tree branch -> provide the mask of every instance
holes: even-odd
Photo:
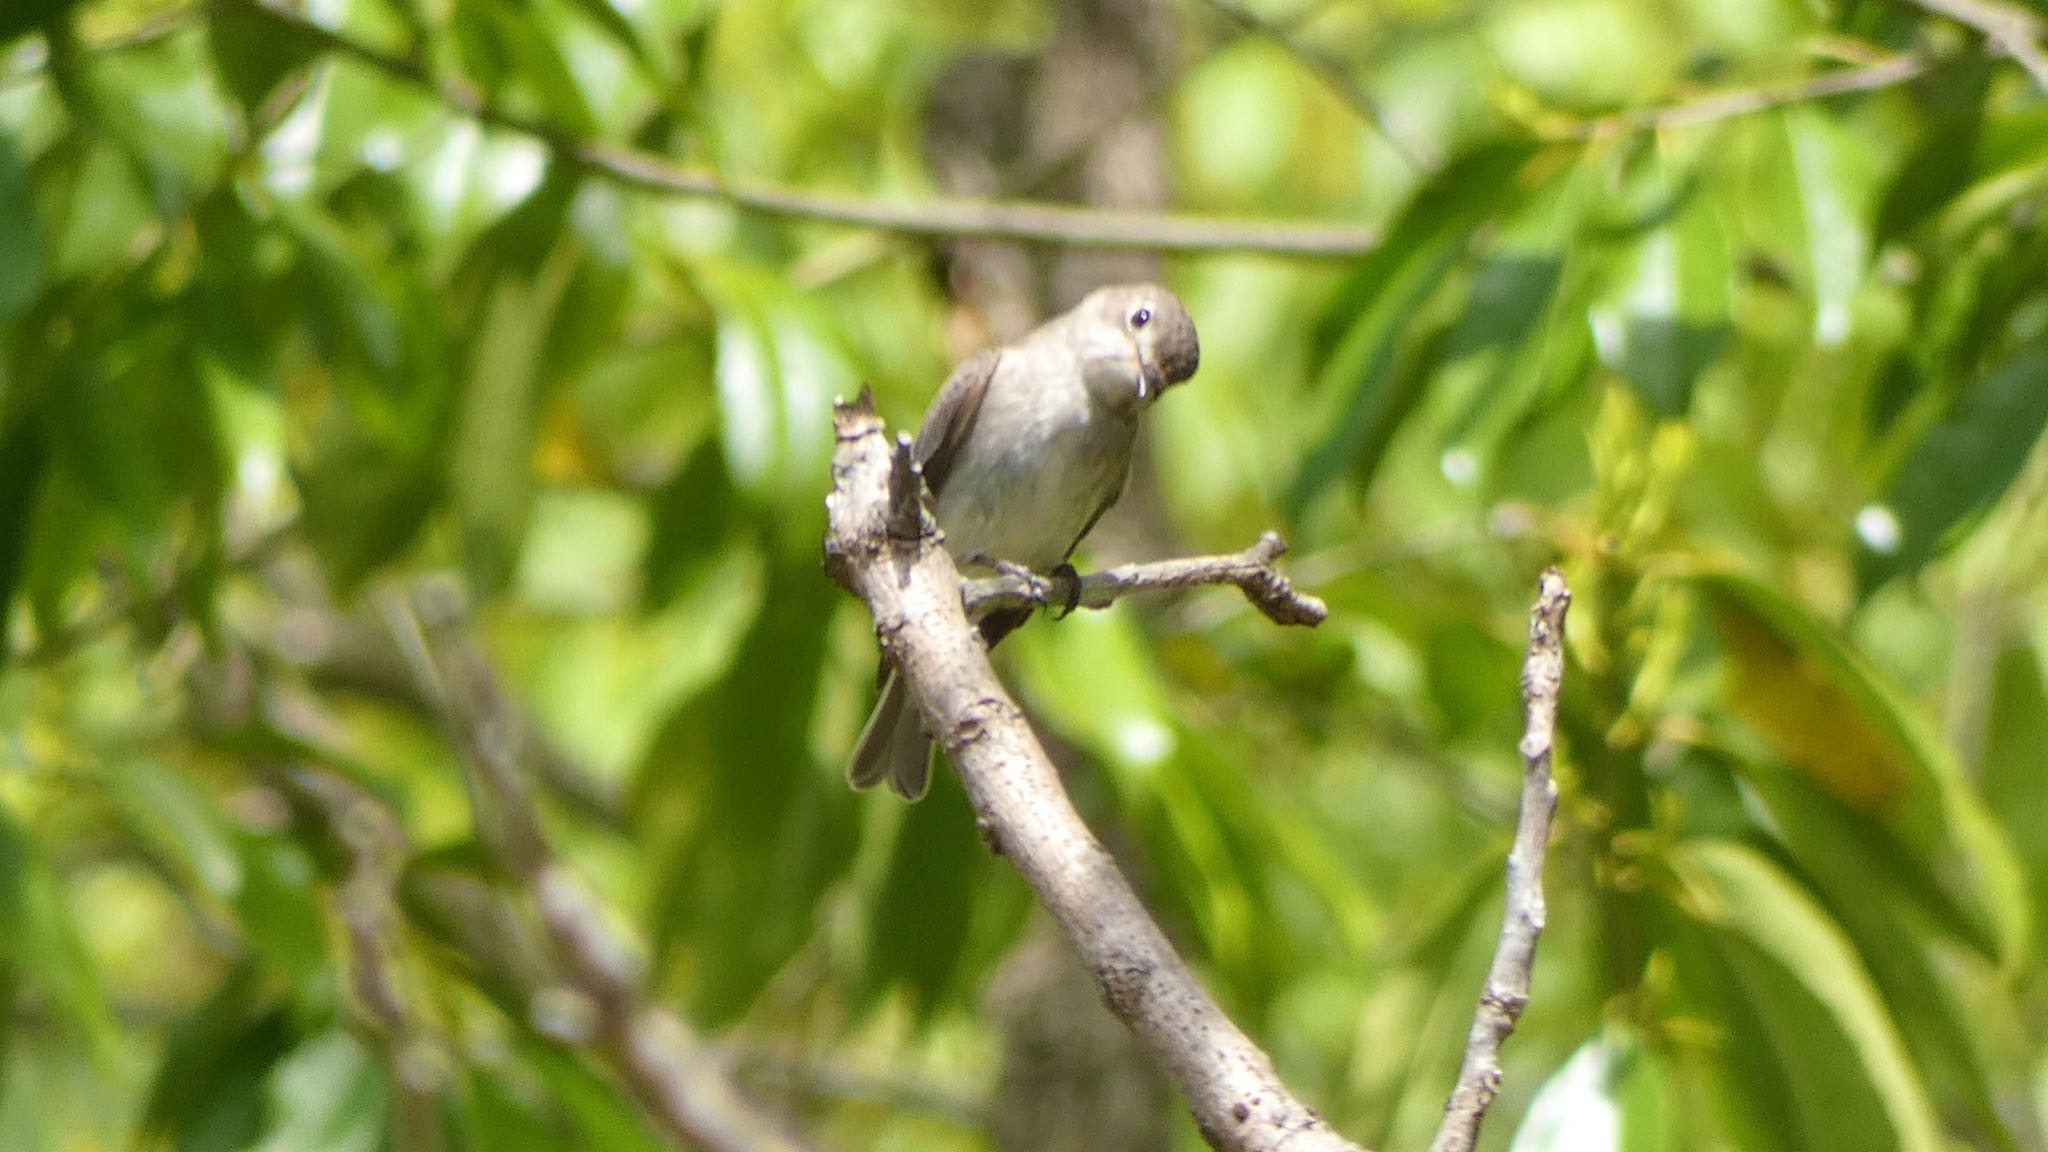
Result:
[[[1098,248],[1186,252],[1241,251],[1323,258],[1348,258],[1371,251],[1380,242],[1377,231],[1356,226],[1112,211],[1036,202],[936,198],[919,203],[891,203],[764,183],[729,181],[712,171],[678,165],[645,152],[576,137],[555,126],[493,106],[488,95],[465,83],[436,76],[419,62],[392,56],[263,0],[217,0],[257,13],[319,49],[346,57],[423,91],[456,112],[486,124],[534,136],[560,155],[622,184],[666,194],[719,200],[746,210],[785,217],[875,228],[915,236],[997,238]]]
[[[1126,565],[1080,576],[1074,607],[1100,610],[1135,592],[1173,590],[1204,585],[1235,585],[1252,604],[1276,623],[1284,625],[1318,625],[1327,617],[1327,606],[1317,597],[1299,592],[1274,563],[1288,548],[1276,533],[1267,532],[1251,547],[1234,554],[1193,557]],[[1064,607],[1068,601],[1057,580],[1029,579],[1014,573],[963,581],[963,595],[969,617],[977,619],[998,609],[1055,606]]]
[[[1072,806],[1046,754],[994,672],[964,610],[957,569],[932,532],[907,543],[889,538],[892,451],[866,392],[857,402],[837,405],[833,492],[828,498],[827,567],[838,581],[869,604],[887,653],[910,684],[926,721],[956,765],[990,847],[1011,860],[1061,927],[1100,986],[1110,1009],[1123,1019],[1181,1088],[1207,1142],[1226,1152],[1358,1152],[1313,1110],[1287,1091],[1264,1053],[1236,1028],[1201,987]]]
[[[2012,56],[2044,91],[2048,91],[2048,54],[2044,54],[2039,39],[2043,32],[2043,23],[2030,13],[1988,0],[1906,0],[1917,7],[1964,25],[1982,34],[1993,47]]]
[[[566,982],[594,1016],[590,1045],[620,1076],[656,1123],[671,1136],[716,1152],[803,1152],[806,1146],[756,1109],[733,1083],[715,1052],[674,1014],[644,1004],[637,961],[610,936],[596,903],[553,854],[518,772],[518,726],[483,655],[446,625],[459,614],[444,597],[426,597],[393,591],[383,597],[384,617],[423,695],[435,702],[451,738],[461,751],[481,839],[510,876],[530,895]],[[437,622],[433,637],[422,616]]]
[[[1368,91],[1356,82],[1343,63],[1326,55],[1303,43],[1291,28],[1268,18],[1235,0],[1203,0],[1209,7],[1240,27],[1265,37],[1312,72],[1335,97],[1350,107],[1407,161],[1419,171],[1432,172],[1442,167],[1443,159],[1428,142],[1408,139],[1405,133],[1395,133],[1384,111]]]
[[[1554,129],[1539,131],[1545,138],[1562,141],[1605,139],[1640,131],[1676,128],[1733,118],[1829,97],[1881,90],[1911,81],[1929,72],[1937,62],[1921,56],[1902,55],[1859,67],[1827,72],[1794,82],[1714,92],[1683,102],[1570,123]]]
[[[447,1147],[442,1117],[448,1085],[448,1060],[444,1044],[423,1025],[402,986],[399,970],[402,930],[397,920],[397,876],[411,850],[391,813],[351,782],[325,771],[288,764],[271,773],[271,779],[294,806],[311,816],[347,858],[339,875],[332,878],[335,905],[343,926],[349,984],[367,1029],[383,1052],[394,1099],[392,1147],[407,1152],[426,1152]]]
[[[1500,1048],[1515,1027],[1527,1002],[1535,948],[1546,918],[1541,874],[1558,797],[1551,772],[1556,715],[1563,674],[1563,629],[1571,595],[1562,574],[1554,567],[1543,572],[1530,624],[1530,638],[1521,682],[1527,720],[1519,747],[1525,766],[1520,815],[1507,862],[1507,896],[1503,927],[1469,1034],[1463,1064],[1430,1152],[1470,1152],[1484,1116],[1496,1096],[1501,1077]]]

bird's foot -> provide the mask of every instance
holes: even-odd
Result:
[[[1063,609],[1053,618],[1063,619],[1073,613],[1079,606],[1082,593],[1081,578],[1077,569],[1070,562],[1063,562],[1054,568],[1050,575],[1051,582],[1056,585],[1063,602]]]
[[[1059,608],[1056,619],[1070,615],[1079,605],[1081,590],[1079,572],[1069,563],[1061,563],[1048,574],[1041,574],[1021,564],[988,556],[982,552],[965,557],[964,563],[993,570],[1001,575],[1015,579],[1024,586],[1026,594],[1041,605]]]

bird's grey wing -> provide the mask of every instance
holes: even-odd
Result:
[[[1094,509],[1064,553],[1062,558],[1069,558],[1082,540],[1086,538],[1100,519],[1119,499],[1128,482],[1128,462],[1126,462],[1126,469],[1123,475],[1118,478],[1116,484],[1106,492],[1098,506]]]
[[[931,404],[914,442],[914,454],[922,469],[926,483],[935,497],[939,494],[971,434],[990,383],[1001,360],[1000,349],[987,349],[975,354],[954,369]]]

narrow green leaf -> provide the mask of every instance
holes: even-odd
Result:
[[[280,83],[319,58],[315,47],[302,35],[290,33],[278,19],[265,17],[257,6],[229,3],[210,6],[205,12],[208,28],[208,44],[216,71],[224,87],[240,105],[246,118],[254,124]]]
[[[1622,177],[1622,185],[1607,210],[1620,216],[1620,246],[1604,289],[1586,314],[1600,362],[1625,378],[1654,413],[1676,419],[1692,406],[1692,390],[1729,335],[1729,303],[1734,264],[1729,251],[1729,235],[1705,190],[1700,169],[1664,155],[1657,145]]]
[[[0,669],[4,667],[13,647],[11,641],[13,597],[26,572],[35,509],[43,481],[47,450],[39,412],[17,412],[11,421],[0,415]]]
[[[1677,1109],[1660,1060],[1650,1050],[1625,1037],[1593,1037],[1539,1088],[1509,1148],[1513,1152],[1650,1152],[1680,1147]]]
[[[0,131],[0,331],[36,298],[42,280],[43,241],[40,220],[33,203],[26,161],[13,137]]]
[[[1712,203],[1695,188],[1681,187],[1665,213],[1630,244],[1604,300],[1593,307],[1588,318],[1601,361],[1628,380],[1652,411],[1670,419],[1686,414],[1698,378],[1718,356],[1729,330],[1731,260],[1726,233]]]
[[[263,1131],[266,1109],[263,1082],[294,1041],[295,1032],[281,998],[267,986],[255,965],[246,963],[235,968],[209,997],[174,1026],[152,1084],[141,1123],[144,1134],[168,1139],[179,1152],[241,1152]]]
[[[1936,1152],[1943,1147],[1939,1122],[1880,995],[1837,925],[1773,864],[1747,847],[1725,842],[1693,841],[1680,845],[1670,856],[1683,906],[1718,933],[1727,959],[1780,1055],[1780,1067],[1794,1078],[1791,1095],[1799,1122],[1786,1143],[1815,1150]]]
[[[1783,121],[1797,183],[1805,239],[1804,252],[1815,304],[1814,339],[1822,347],[1840,346],[1849,336],[1853,298],[1860,289],[1872,250],[1870,218],[1876,191],[1876,172],[1869,148],[1813,105],[1804,105],[1786,111]]]
[[[490,288],[470,354],[470,366],[457,417],[450,463],[452,478],[451,494],[462,523],[467,571],[477,587],[486,591],[501,588],[517,566],[534,496],[533,455],[542,395],[547,383],[542,374],[542,350],[579,261],[572,246],[564,246],[549,257],[533,281],[506,276]]]
[[[390,1145],[390,1104],[386,1073],[361,1040],[338,1028],[304,1042],[277,1061],[266,1080],[269,1128],[250,1152],[379,1152]]]
[[[967,946],[977,893],[997,881],[989,872],[990,855],[976,830],[976,817],[953,773],[940,769],[925,800],[905,812],[891,851],[889,866],[871,918],[872,944],[867,951],[870,983],[878,991],[900,983],[915,995],[918,1008],[928,1013],[941,1006],[945,998],[972,990],[953,987]]]
[[[1730,681],[1730,707],[1771,743],[1777,754],[1811,786],[1827,793],[1876,826],[1865,838],[1873,859],[1895,867],[1899,892],[1924,900],[1932,918],[2007,968],[2020,963],[2030,931],[2030,911],[2018,862],[1975,791],[1966,783],[1950,749],[1868,663],[1802,607],[1768,584],[1732,574],[1701,571],[1693,575],[1722,639]]]
[[[1859,575],[1866,590],[1902,573],[1915,571],[1959,542],[2012,483],[2048,424],[2048,343],[2037,343],[1968,387],[1946,419],[1928,431],[1898,470],[1885,497],[1858,517],[1866,547],[1859,555]]]
[[[839,591],[817,575],[814,555],[795,560],[782,556],[771,569],[764,604],[727,675],[715,687],[682,705],[661,730],[639,767],[629,807],[636,832],[655,861],[652,935],[657,964],[684,976],[696,1018],[715,1025],[735,1018],[811,934],[817,904],[829,883],[850,863],[853,795],[841,787],[820,787],[839,773],[818,764],[808,738],[830,618],[842,603]]]
[[[1490,146],[1457,161],[1421,190],[1381,246],[1350,274],[1333,297],[1317,336],[1325,356],[1317,388],[1334,400],[1335,415],[1302,466],[1291,489],[1290,503],[1297,511],[1338,476],[1349,471],[1361,486],[1368,484],[1383,453],[1420,394],[1426,375],[1394,371],[1395,359],[1416,313],[1467,249],[1473,233],[1518,191],[1518,176],[1534,149],[1517,144]]]

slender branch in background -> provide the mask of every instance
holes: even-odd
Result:
[[[86,41],[81,47],[89,53],[115,53],[148,45],[168,37],[202,9],[204,3],[193,3],[147,16],[130,27]],[[23,38],[10,54],[6,69],[0,72],[0,91],[28,81],[42,73],[49,63],[49,46],[39,38]]]
[[[2023,67],[2044,91],[2048,91],[2048,54],[2044,54],[2040,41],[2044,31],[2044,23],[2031,13],[1987,0],[1905,0],[1914,6],[1964,25],[1982,34],[1994,48],[2009,55]]]
[[[1315,625],[1327,618],[1327,608],[1318,597],[1298,592],[1273,563],[1288,550],[1278,534],[1267,532],[1251,547],[1237,554],[1194,557],[1127,565],[1079,576],[1074,608],[1105,609],[1126,595],[1139,592],[1174,590],[1205,585],[1235,585],[1252,604],[1276,623],[1287,625]],[[990,578],[964,581],[963,589],[968,615],[976,619],[998,609],[1067,605],[1059,579],[1028,578],[1013,573]]]
[[[400,953],[396,889],[400,870],[410,849],[390,813],[357,786],[333,774],[292,765],[273,774],[280,789],[298,808],[310,812],[346,855],[346,870],[335,890],[335,901],[344,927],[349,981],[354,999],[383,1050],[394,1097],[393,1147],[401,1152],[430,1152],[447,1146],[442,1123],[443,1096],[447,1088],[447,1058],[440,1044],[421,1027],[410,1009],[396,970]]]
[[[1341,62],[1302,43],[1292,27],[1277,23],[1235,0],[1201,0],[1206,5],[1243,29],[1265,37],[1314,73],[1329,91],[1353,110],[1400,154],[1411,165],[1421,172],[1433,172],[1442,166],[1443,157],[1428,143],[1394,131],[1385,113],[1376,100],[1358,83]]]
[[[1047,755],[990,666],[986,650],[966,615],[957,569],[932,532],[908,543],[892,539],[889,529],[894,460],[881,422],[866,392],[858,401],[835,407],[834,489],[828,499],[827,567],[836,580],[867,602],[892,662],[907,676],[927,723],[954,762],[991,848],[1011,861],[1070,940],[1108,1002],[1183,1091],[1205,1140],[1227,1152],[1353,1152],[1357,1150],[1281,1083],[1268,1057],[1230,1021],[1200,985],[1071,804]]]
[[[555,857],[518,772],[517,725],[509,715],[505,698],[483,655],[451,626],[460,615],[455,596],[390,591],[381,598],[385,619],[423,695],[437,703],[446,729],[462,755],[480,837],[516,885],[529,895],[569,987],[593,1017],[588,1047],[615,1070],[657,1125],[674,1138],[717,1152],[799,1152],[806,1146],[744,1098],[711,1048],[671,1012],[644,1005],[639,965],[610,935],[596,902]],[[422,616],[435,622],[431,633]]]
[[[388,634],[376,625],[325,607],[318,595],[303,590],[280,588],[274,580],[271,585],[285,609],[274,626],[239,637],[248,648],[294,669],[318,686],[374,697],[430,716],[438,715],[436,702],[423,695]],[[507,701],[505,713],[524,767],[551,799],[608,828],[624,828],[624,803],[618,785],[562,748],[532,716]]]
[[[103,638],[108,633],[147,610],[156,617],[169,618],[180,614],[183,601],[201,577],[204,564],[181,564],[147,587],[114,584],[111,595],[80,619],[62,625],[12,653],[11,661],[21,666],[32,667],[56,662]],[[268,527],[243,543],[228,542],[225,567],[233,571],[262,563],[292,539],[298,527],[297,520],[287,520]]]
[[[1557,708],[1564,670],[1563,635],[1571,594],[1562,574],[1552,567],[1541,575],[1537,600],[1531,614],[1529,641],[1521,683],[1525,706],[1525,729],[1519,748],[1525,767],[1520,813],[1507,861],[1506,910],[1497,946],[1470,1031],[1460,1072],[1430,1152],[1471,1152],[1482,1120],[1496,1096],[1501,1078],[1500,1048],[1517,1023],[1527,1002],[1536,944],[1544,926],[1546,911],[1542,886],[1544,861],[1558,796],[1551,772]]]
[[[1900,56],[1864,66],[1825,73],[1798,81],[1713,93],[1680,103],[1627,112],[1537,131],[1545,138],[1560,141],[1605,139],[1640,131],[1682,127],[1749,115],[1785,106],[1841,95],[1874,91],[1903,84],[1928,73],[1937,62],[1921,56]]]
[[[438,77],[417,61],[397,58],[261,0],[218,0],[262,15],[320,49],[332,51],[427,92],[454,111],[483,123],[534,136],[560,155],[625,185],[668,194],[719,200],[742,209],[791,218],[869,227],[916,236],[997,238],[1088,247],[1190,252],[1234,250],[1332,259],[1358,256],[1378,246],[1378,232],[1357,226],[1106,211],[1046,203],[937,198],[917,203],[891,203],[762,183],[729,181],[710,171],[683,166],[629,148],[577,138],[553,126],[494,107],[485,94],[462,82]]]

